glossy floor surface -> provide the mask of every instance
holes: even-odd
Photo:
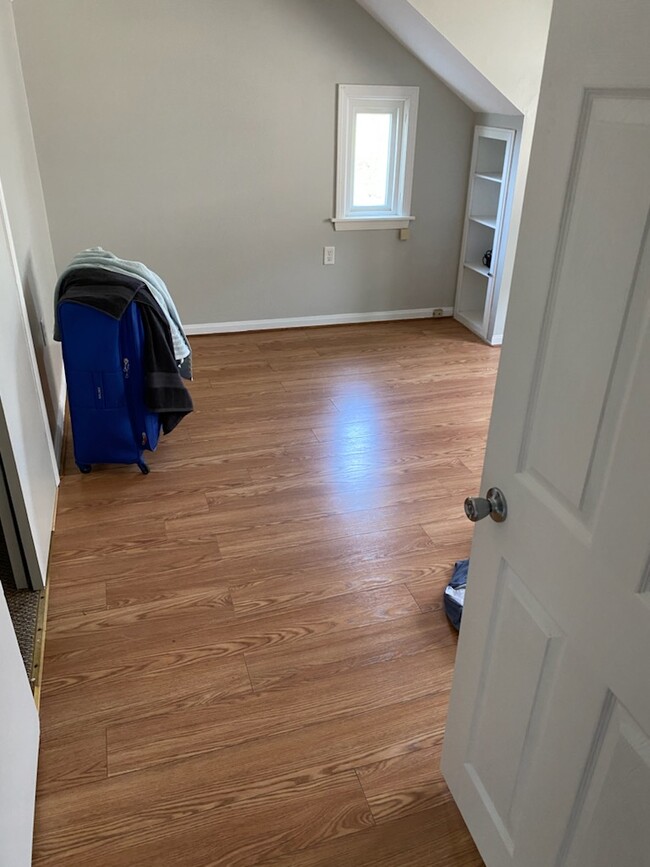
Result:
[[[50,600],[41,713],[43,729],[35,838],[35,865],[71,867],[257,865],[301,867],[465,867],[482,864],[439,772],[439,757],[457,640],[441,609],[441,595],[455,559],[468,555],[472,527],[462,515],[462,498],[477,491],[499,354],[451,320],[419,321],[194,338],[196,411],[151,456],[152,473],[143,477],[135,467],[98,468],[86,477],[76,471],[69,442],[50,568]]]

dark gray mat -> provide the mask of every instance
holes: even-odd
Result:
[[[16,589],[13,580],[11,566],[3,535],[0,531],[0,579],[16,634],[28,676],[31,678],[32,674],[34,643],[36,633],[40,593],[33,591]]]

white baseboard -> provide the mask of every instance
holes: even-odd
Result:
[[[65,413],[67,393],[67,386],[63,369],[61,372],[61,380],[56,410],[56,429],[54,439],[54,451],[59,469],[61,468],[62,460],[63,442],[65,419]]]
[[[331,325],[403,320],[426,318],[433,318],[433,310],[442,310],[442,317],[449,317],[453,315],[453,307],[425,308],[406,310],[324,315],[271,319],[236,321],[212,323],[201,323],[184,326],[185,333],[190,336],[223,333],[281,329],[311,327]]]

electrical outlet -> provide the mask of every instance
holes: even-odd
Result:
[[[432,314],[433,318],[439,318],[443,317],[444,312],[442,308],[434,308]]]
[[[323,265],[335,265],[335,246],[327,246],[323,248]]]

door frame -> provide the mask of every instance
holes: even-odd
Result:
[[[40,561],[23,493],[19,470],[15,462],[12,444],[2,405],[2,394],[0,386],[0,450],[17,529],[25,561],[29,583],[33,590],[44,589],[46,581],[46,563],[44,569]],[[3,183],[0,176],[0,232],[3,236],[0,241],[5,244],[14,276],[14,285],[9,287],[7,291],[15,291],[18,297],[21,323],[27,349],[30,370],[43,427],[45,432],[48,451],[51,463],[54,483],[57,488],[60,482],[59,468],[50,431],[46,405],[39,374],[37,360],[29,326],[28,314],[22,284]],[[55,517],[55,509],[51,519]]]

